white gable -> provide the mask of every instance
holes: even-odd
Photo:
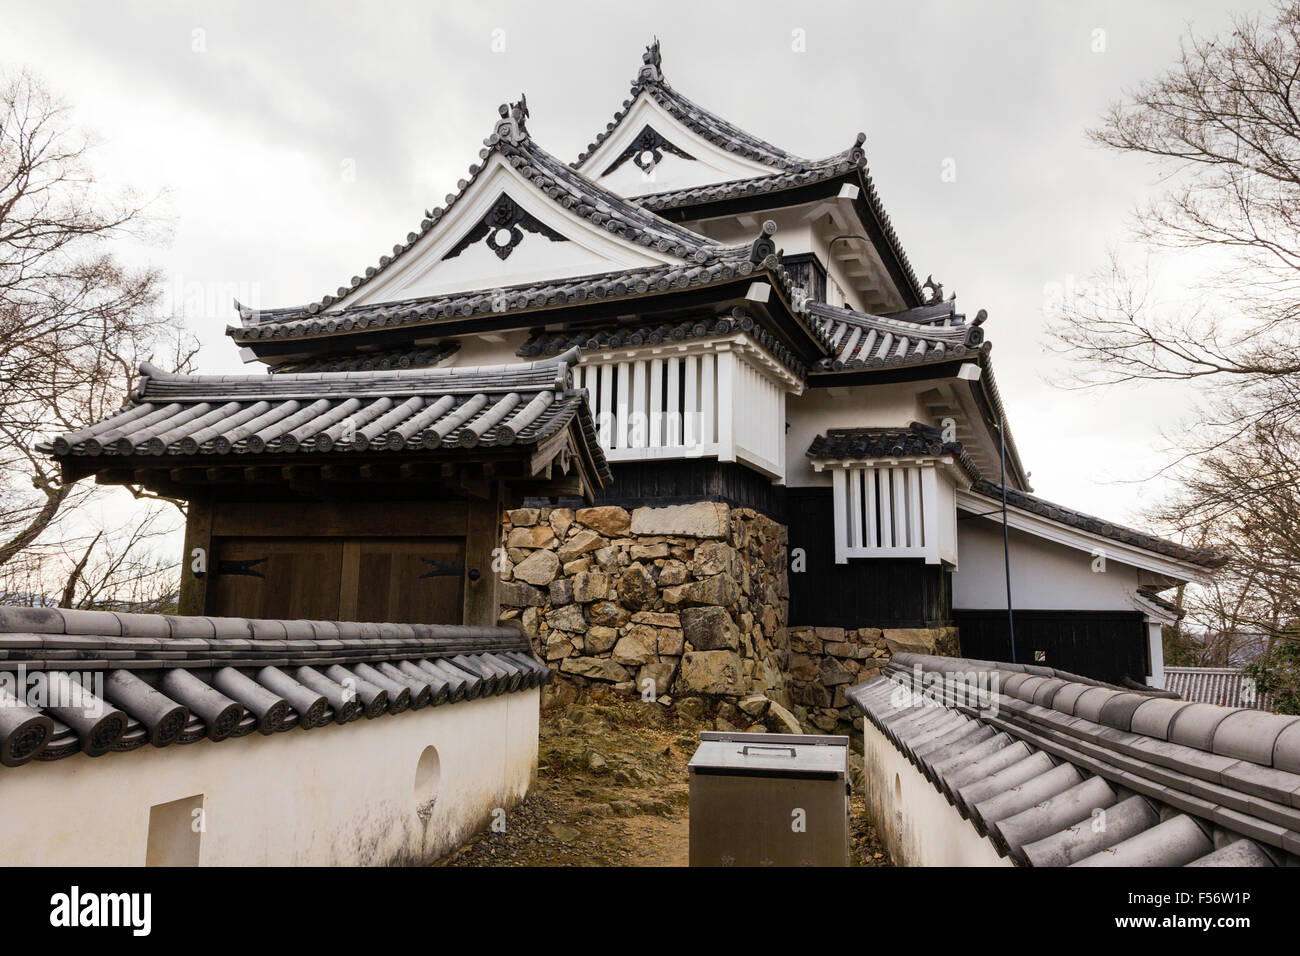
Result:
[[[553,202],[519,174],[499,153],[492,153],[482,171],[452,205],[436,225],[387,268],[331,307],[330,312],[353,306],[583,276],[625,269],[683,262],[678,258],[618,237]],[[517,233],[517,242],[503,259],[492,246],[507,240],[510,234],[493,230],[465,246],[464,242],[492,210],[503,194],[543,230],[523,226]]]
[[[783,170],[727,152],[684,126],[645,91],[641,90],[619,125],[581,165],[582,172],[606,189],[623,196],[633,196],[712,184],[773,174]],[[664,150],[660,161],[647,174],[630,157],[606,175],[605,171],[637,140],[647,125],[675,147],[692,158],[686,159]]]

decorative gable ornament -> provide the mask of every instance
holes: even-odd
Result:
[[[944,301],[943,295],[944,289],[942,283],[935,282],[932,275],[927,277],[922,286],[922,291],[928,294],[925,305],[936,305]]]
[[[665,152],[693,162],[695,157],[671,143],[648,123],[638,135],[600,175],[606,176],[613,172],[630,159],[644,173],[649,175],[662,160]]]
[[[647,47],[643,57],[643,66],[639,72],[638,79],[644,82],[662,82],[660,42],[656,36],[652,43]]]
[[[519,102],[499,106],[499,113],[501,117],[495,128],[495,133],[499,140],[514,145],[518,145],[527,139],[526,121],[530,114],[527,106],[526,95],[521,93]]]
[[[523,239],[523,230],[545,237],[553,242],[565,242],[567,238],[526,212],[506,194],[502,192],[489,211],[464,237],[443,256],[444,261],[458,256],[471,245],[482,240],[502,261],[506,260]]]

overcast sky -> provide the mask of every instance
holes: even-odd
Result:
[[[1109,102],[1174,61],[1184,31],[1219,32],[1231,11],[1262,9],[1263,4],[1206,0],[1159,2],[732,2],[653,3],[571,2],[489,3],[1,2],[0,62],[36,70],[100,138],[96,166],[104,179],[167,195],[156,207],[172,223],[169,237],[147,249],[204,345],[200,366],[211,371],[241,368],[225,333],[233,293],[249,305],[284,306],[319,298],[378,260],[454,188],[492,128],[497,104],[527,92],[534,138],[555,155],[571,161],[619,109],[652,35],[662,40],[665,77],[680,91],[738,125],[795,153],[817,158],[846,148],[862,129],[872,174],[919,276],[933,273],[968,313],[987,308],[995,366],[1012,427],[1037,494],[1117,520],[1131,520],[1159,485],[1120,482],[1154,471],[1165,460],[1159,432],[1174,428],[1192,397],[1179,385],[1077,393],[1052,385],[1066,363],[1045,351],[1043,301],[1052,284],[1076,283],[1104,264],[1108,248],[1123,242],[1133,205],[1157,181],[1154,167],[1091,146],[1083,134]],[[948,160],[955,164],[956,182],[941,178]]]

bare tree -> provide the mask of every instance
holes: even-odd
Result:
[[[38,542],[57,553],[67,542],[48,540],[47,534],[58,518],[95,493],[93,485],[73,486],[63,482],[55,465],[32,449],[41,437],[89,425],[117,408],[133,384],[140,359],[149,358],[174,368],[188,365],[195,348],[173,319],[155,314],[161,287],[159,274],[151,268],[127,268],[107,250],[108,241],[137,233],[148,225],[146,206],[130,193],[111,194],[99,186],[88,164],[89,139],[75,128],[67,109],[27,72],[0,81],[0,382],[0,569],[20,558],[46,568],[45,556],[31,557]],[[93,561],[89,551],[72,564],[72,578],[60,590],[76,593]],[[107,539],[91,536],[100,547]]]
[[[1067,303],[1052,330],[1058,342],[1082,360],[1079,377],[1084,384],[1145,380],[1200,380],[1229,387],[1236,399],[1228,414],[1214,416],[1214,424],[1242,426],[1264,416],[1294,414],[1300,381],[1300,86],[1300,2],[1278,3],[1272,17],[1238,16],[1230,37],[1185,38],[1177,65],[1112,106],[1091,138],[1100,145],[1152,160],[1160,170],[1164,189],[1136,212],[1136,237],[1154,248],[1203,250],[1216,265],[1204,284],[1216,292],[1218,308],[1168,306],[1155,301],[1145,275],[1133,276],[1116,262],[1091,285],[1092,292]]]
[[[1091,136],[1097,144],[1150,160],[1160,170],[1162,189],[1136,211],[1135,239],[1151,253],[1194,249],[1207,270],[1185,301],[1163,302],[1150,267],[1131,270],[1117,256],[1076,295],[1062,302],[1050,328],[1058,344],[1078,359],[1073,384],[1084,387],[1129,382],[1180,381],[1195,383],[1197,400],[1189,426],[1176,438],[1179,451],[1166,465],[1179,490],[1151,516],[1190,541],[1226,554],[1230,560],[1208,587],[1180,589],[1178,597],[1188,614],[1184,624],[1167,632],[1167,648],[1186,663],[1234,666],[1270,654],[1279,640],[1292,640],[1300,611],[1300,262],[1300,1],[1278,2],[1270,16],[1236,16],[1229,36],[1185,38],[1176,65],[1111,107]]]

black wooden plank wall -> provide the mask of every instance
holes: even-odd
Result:
[[[1119,683],[1125,676],[1142,683],[1149,672],[1149,653],[1146,624],[1140,611],[1068,611],[1015,610],[1014,614],[1017,662],[1025,664],[1038,663],[1107,682]],[[969,658],[998,661],[1011,661],[1011,652],[1006,610],[955,610],[951,613],[958,628],[962,655]],[[1044,659],[1036,660],[1035,651],[1044,652]]]
[[[792,488],[785,491],[791,555],[789,624],[793,626],[883,627],[925,627],[949,625],[951,610],[951,574],[937,565],[928,565],[921,559],[896,560],[856,559],[841,565],[835,563],[832,492],[830,488]],[[793,570],[796,548],[803,549],[807,567],[801,574]]]
[[[597,503],[633,507],[645,505],[659,506],[708,500],[723,502],[735,507],[750,508],[785,524],[784,488],[742,464],[701,458],[689,459],[615,463],[611,464],[614,482],[596,494]]]

